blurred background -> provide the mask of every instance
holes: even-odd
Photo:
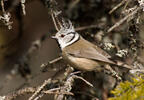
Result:
[[[41,65],[58,57],[59,57],[61,52],[57,43],[55,39],[51,39],[51,36],[56,33],[54,25],[48,9],[45,4],[51,0],[26,0],[25,4],[26,15],[23,15],[22,10],[21,4],[19,0],[4,0],[4,4],[5,12],[9,12],[11,15],[10,21],[12,22],[12,29],[9,30],[7,25],[1,20],[0,25],[0,95],[4,95],[25,87],[35,87],[42,84],[45,80],[53,76],[57,71],[55,70],[49,70],[43,74],[41,71]],[[83,37],[93,43],[98,45],[103,48],[103,44],[109,42],[115,45],[115,48],[112,50],[106,50],[114,57],[117,51],[118,50],[125,49],[130,51],[129,55],[122,57],[117,57],[117,58],[130,64],[135,61],[139,57],[140,61],[136,63],[143,65],[143,56],[144,54],[141,48],[141,41],[144,37],[143,32],[143,15],[141,12],[141,17],[138,19],[139,13],[128,21],[116,28],[111,32],[108,33],[107,30],[113,25],[125,16],[128,13],[123,13],[121,12],[133,7],[139,4],[135,1],[130,1],[130,3],[124,4],[111,14],[108,14],[110,10],[123,0],[57,0],[57,8],[62,11],[62,16],[71,20],[78,31]],[[91,91],[90,87],[84,85],[84,83],[78,87],[75,88],[71,91],[78,91],[73,99],[68,100],[89,100],[91,96],[86,96],[82,95],[82,91],[88,91],[97,97],[101,100],[106,100],[111,95],[109,91],[114,88],[116,84],[116,79],[108,75],[104,75],[101,73],[85,73],[84,77],[95,85],[95,89]],[[65,65],[59,63],[56,68],[59,69]],[[0,5],[0,15],[3,16],[2,8]],[[136,39],[136,43],[131,42],[133,38]],[[80,82],[75,81],[74,87]],[[133,47],[136,51],[128,49]],[[136,20],[140,21],[138,25],[136,22]],[[42,100],[46,100],[46,98],[42,98]],[[20,97],[18,100],[22,100]],[[53,100],[52,98],[48,100]],[[99,100],[95,98],[94,100]]]
[[[12,77],[9,75],[15,67],[19,62],[23,62],[23,58],[26,54],[34,41],[39,40],[42,36],[47,34],[48,35],[46,39],[41,45],[41,47],[34,52],[32,52],[29,61],[26,63],[28,63],[31,70],[31,73],[34,74],[38,73],[40,70],[40,65],[49,61],[50,60],[55,59],[59,54],[59,49],[57,44],[55,40],[51,39],[52,32],[50,31],[54,30],[56,32],[54,28],[52,20],[50,15],[48,15],[48,12],[44,5],[40,1],[36,0],[30,0],[26,5],[26,16],[23,16],[21,12],[20,13],[20,17],[21,15],[20,21],[17,17],[18,15],[16,10],[22,8],[15,8],[20,5],[16,5],[12,11],[11,12],[11,21],[13,21],[12,28],[10,31],[6,26],[0,27],[1,29],[0,33],[1,37],[0,42],[1,40],[0,45],[5,45],[6,43],[6,46],[1,48],[0,51],[0,70],[0,77],[1,81],[0,84],[5,86],[0,91],[1,94],[4,94],[14,90],[18,88],[22,85],[25,80],[20,74],[16,74],[16,75]],[[5,4],[6,5],[10,2],[10,7],[11,7],[13,2],[17,1],[18,0],[14,0],[12,1],[6,1]],[[5,82],[10,76],[10,78],[9,82]],[[48,74],[47,77],[51,77]],[[42,82],[44,80],[38,80]]]

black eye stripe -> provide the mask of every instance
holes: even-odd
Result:
[[[73,37],[66,43],[70,42],[75,38],[75,33],[73,32],[71,32],[66,35],[70,34],[74,34]]]
[[[71,33],[74,33],[73,37],[66,43],[73,41],[72,40],[76,37],[75,33],[73,32]],[[72,44],[76,42],[80,39],[80,36],[78,36],[78,39],[72,43]],[[70,45],[71,45],[71,44],[70,43]]]
[[[70,32],[66,35],[71,34],[75,34],[75,32]]]

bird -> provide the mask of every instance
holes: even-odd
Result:
[[[60,27],[60,29],[52,38],[56,39],[60,47],[62,52],[62,56],[65,61],[71,66],[79,70],[88,71],[96,71],[100,72],[104,70],[105,69],[105,65],[115,65],[117,66],[126,68],[130,70],[132,67],[130,65],[126,64],[125,63],[120,61],[116,61],[112,60],[112,57],[105,51],[96,45],[83,38],[79,33],[75,31],[75,29],[70,20],[64,21],[66,20],[62,20],[63,23],[62,24]]]

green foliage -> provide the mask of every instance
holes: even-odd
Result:
[[[112,91],[110,92],[115,96],[108,99],[111,100],[144,100],[144,75],[139,75],[141,76],[136,76],[134,79],[133,77],[131,82],[129,81],[122,82]]]

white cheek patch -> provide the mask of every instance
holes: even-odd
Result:
[[[73,34],[75,36],[72,36],[72,34],[70,36],[68,35],[63,38],[59,39],[58,40],[59,43],[61,48],[62,49],[67,46],[72,44],[80,38],[78,37],[80,37],[78,33]]]
[[[70,35],[66,35],[63,39],[64,42],[67,43],[71,42],[74,38],[76,36],[73,34],[68,34]]]

